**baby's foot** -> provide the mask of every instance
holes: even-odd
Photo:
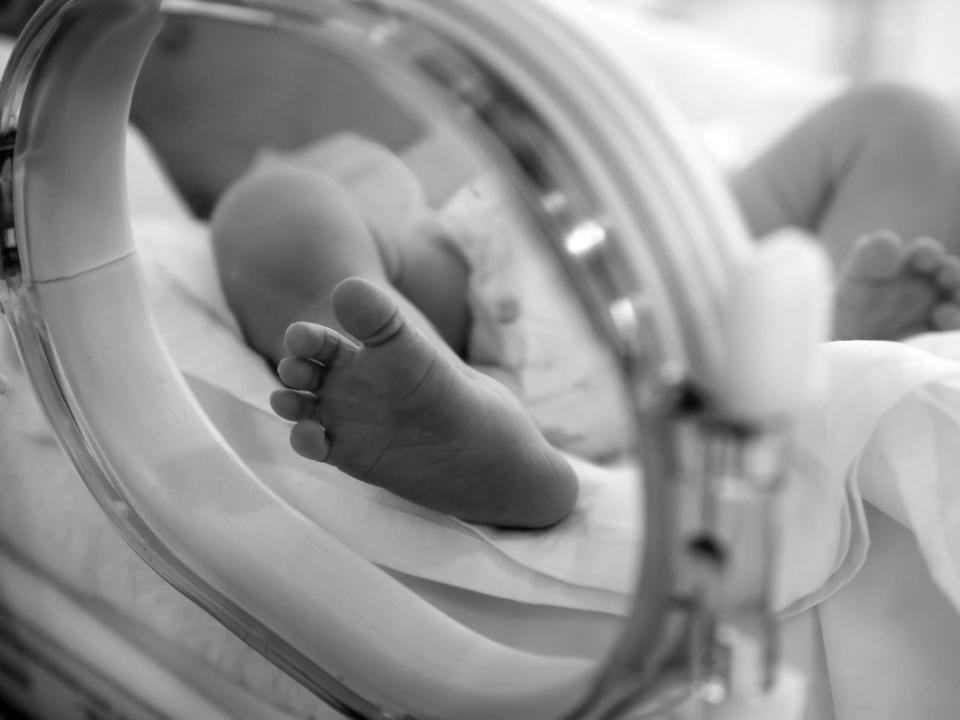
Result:
[[[893,233],[878,233],[860,238],[840,276],[836,296],[834,335],[839,340],[859,339],[896,340],[927,331],[960,329],[960,258],[949,254],[939,242],[928,238],[919,238],[906,243]]]
[[[455,356],[426,339],[401,312],[393,297],[368,281],[350,277],[337,286],[332,296],[336,319],[359,343],[324,326],[297,322],[288,328],[284,341],[291,356],[282,360],[277,371],[289,389],[275,392],[270,401],[277,415],[296,423],[291,432],[291,445],[303,456],[334,465],[355,478],[377,485],[418,504],[471,521],[514,527],[544,527],[559,521],[573,508],[578,486],[574,473],[562,456],[544,440],[515,397],[504,387],[466,366]]]

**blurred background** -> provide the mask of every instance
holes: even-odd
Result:
[[[923,86],[940,94],[960,97],[960,47],[955,34],[960,25],[960,3],[955,0],[596,0],[626,11],[650,11],[714,31],[727,40],[799,70],[843,75],[854,81],[895,80]]]
[[[918,84],[939,93],[950,95],[960,94],[960,43],[956,42],[955,31],[960,25],[960,3],[955,0],[595,0],[625,13],[652,13],[711,30],[735,44],[757,52],[799,70],[843,75],[855,81],[896,80]],[[41,0],[0,0],[0,33],[14,34]]]

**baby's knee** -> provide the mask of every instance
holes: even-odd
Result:
[[[232,237],[253,231],[259,234],[264,230],[280,231],[287,230],[291,231],[302,230],[312,234],[316,232],[318,225],[322,228],[329,215],[335,218],[350,213],[351,199],[340,183],[318,172],[290,166],[273,166],[265,169],[256,169],[237,180],[222,196],[211,217],[211,226],[215,234],[225,234]]]
[[[960,147],[960,136],[955,109],[935,96],[921,89],[892,83],[880,83],[853,90],[836,101],[835,111],[838,118],[856,132],[866,132],[869,137],[883,142],[896,143],[900,146],[918,143]]]
[[[370,254],[373,243],[366,224],[353,199],[340,183],[316,171],[283,166],[253,171],[236,182],[223,196],[211,218],[211,237],[215,253],[221,263],[250,267],[258,273],[273,272],[296,275],[309,268],[314,271],[344,259]]]

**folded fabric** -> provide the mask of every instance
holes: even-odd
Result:
[[[883,394],[885,409],[863,449],[855,474],[864,498],[912,530],[935,581],[956,608],[960,609],[960,487],[955,478],[960,463],[960,445],[957,441],[960,424],[960,332],[924,335],[911,340],[911,354],[897,353],[896,361],[888,361],[884,370],[868,380],[876,397]],[[931,381],[900,395],[896,389],[905,387],[903,378],[923,374]]]

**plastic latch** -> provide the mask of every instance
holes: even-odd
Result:
[[[785,230],[761,242],[756,252],[735,271],[731,281],[724,318],[727,347],[725,366],[714,382],[719,412],[738,421],[762,424],[789,417],[813,402],[821,390],[823,373],[819,345],[830,339],[832,312],[833,277],[830,262],[821,246],[812,238],[798,230]]]
[[[19,277],[21,271],[19,252],[14,232],[15,223],[13,191],[13,159],[15,143],[15,135],[11,131],[0,136],[0,277],[6,278]]]

